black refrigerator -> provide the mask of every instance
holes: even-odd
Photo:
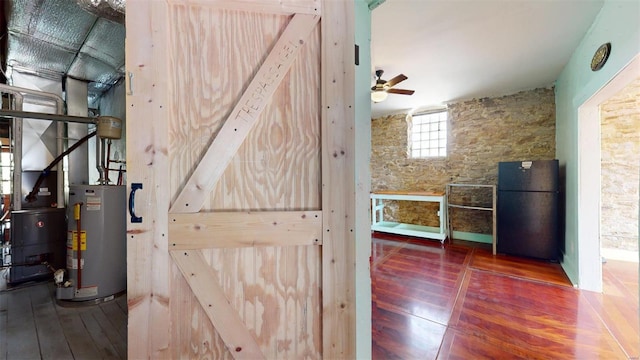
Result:
[[[559,214],[559,165],[558,160],[499,162],[498,167],[497,231],[497,252],[501,253],[535,258],[555,261],[558,260],[560,227]]]

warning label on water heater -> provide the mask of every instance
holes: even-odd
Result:
[[[66,264],[67,269],[78,269],[78,259],[71,254],[67,253]],[[86,259],[81,259],[81,269],[84,269],[85,262],[84,260]]]
[[[78,245],[78,240],[77,231],[68,231],[67,242],[67,249],[76,251],[78,248],[77,243]],[[87,238],[86,235],[86,231],[82,230],[80,235],[81,245],[81,249],[82,251],[86,251],[86,242]]]
[[[99,197],[95,197],[87,196],[86,199],[86,210],[89,211],[100,211],[101,207],[101,198]]]

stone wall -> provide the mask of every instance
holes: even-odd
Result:
[[[501,97],[477,99],[449,104],[448,142],[447,158],[413,159],[408,158],[408,133],[411,125],[405,114],[372,119],[372,154],[371,158],[372,190],[445,191],[446,183],[479,184],[497,185],[497,163],[502,161],[555,159],[555,98],[553,89],[538,89]],[[433,204],[400,202],[390,204],[385,209],[385,219],[430,226],[438,226],[437,207]],[[492,218],[490,212],[460,209],[452,209],[451,221],[454,229],[458,231],[492,234]],[[483,206],[491,206],[491,191],[480,191],[460,194],[458,198],[450,197],[450,204],[458,201]]]
[[[638,207],[640,172],[639,156],[640,152],[640,80],[637,80],[601,106],[601,171],[602,175],[601,210],[601,241],[602,247],[638,251]]]

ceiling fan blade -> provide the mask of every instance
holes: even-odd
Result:
[[[407,77],[403,74],[401,74],[389,80],[386,84],[387,86],[392,87],[397,84],[407,79]]]
[[[410,95],[414,94],[415,91],[414,90],[398,89],[392,89],[394,88],[386,90],[389,93],[406,95]]]

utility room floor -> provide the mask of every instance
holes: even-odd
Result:
[[[127,359],[127,311],[126,294],[111,301],[95,305],[88,305],[80,307],[64,307],[57,305],[54,297],[55,289],[52,281],[21,285],[12,289],[0,291],[0,360],[39,359]]]

